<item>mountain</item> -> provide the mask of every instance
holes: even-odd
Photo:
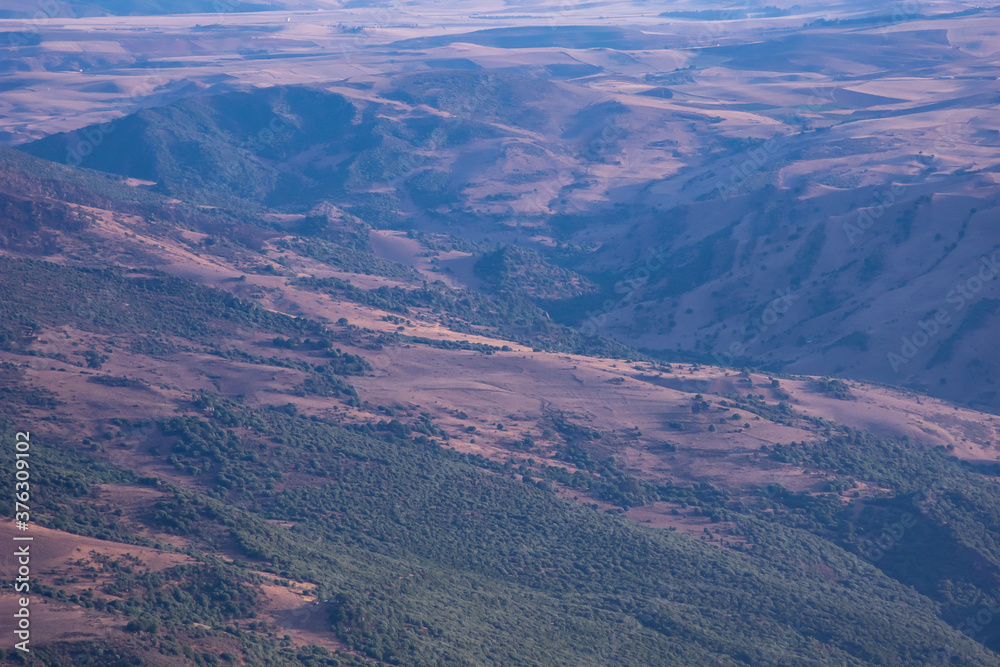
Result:
[[[52,544],[85,544],[92,554],[81,562],[49,561],[62,578],[43,577],[39,592],[59,607],[54,618],[97,643],[58,642],[42,649],[52,664],[95,649],[139,657],[225,653],[252,661],[348,660],[355,654],[390,663],[450,659],[511,664],[579,662],[601,654],[629,664],[704,661],[889,664],[930,661],[943,651],[977,665],[994,660],[961,635],[962,621],[997,584],[976,564],[999,558],[977,535],[991,504],[989,448],[963,440],[972,428],[995,429],[988,418],[964,412],[956,422],[948,408],[875,387],[731,374],[695,366],[604,360],[524,348],[538,330],[525,328],[521,344],[504,336],[513,320],[486,321],[479,300],[360,248],[350,256],[348,240],[364,231],[348,218],[256,220],[263,245],[236,243],[237,217],[182,203],[122,179],[4,152],[8,196],[88,212],[70,225],[36,215],[49,246],[9,238],[3,274],[12,279],[3,297],[8,381],[8,414],[18,423],[43,421],[56,408],[61,416],[36,446],[41,463],[62,482],[38,488],[36,519]],[[457,611],[494,628],[488,638],[454,633]],[[841,410],[859,400],[876,405],[876,419],[860,425]],[[490,256],[519,276],[532,256],[509,251]],[[927,426],[910,431],[896,420],[902,407]],[[80,624],[96,612],[109,630],[83,632]],[[882,533],[902,521],[908,534],[886,545]],[[343,270],[345,257],[368,258],[366,269]],[[912,560],[931,546],[942,555],[930,564]],[[184,628],[184,617],[208,626],[203,637]],[[91,269],[95,256],[115,259],[113,268]],[[119,581],[123,567],[133,567],[129,593]],[[736,617],[746,639],[729,645]],[[604,415],[592,400],[615,394]],[[899,440],[867,432],[913,433]],[[507,384],[512,368],[530,375]],[[102,516],[102,503],[123,508]]]
[[[207,205],[251,203],[303,211],[331,198],[370,225],[403,229],[417,225],[479,243],[488,238],[533,249],[552,271],[569,269],[599,287],[546,304],[554,317],[585,334],[596,332],[660,357],[678,353],[709,363],[858,378],[897,385],[988,408],[996,407],[991,341],[996,319],[997,242],[992,227],[998,197],[993,164],[974,169],[937,167],[946,157],[919,153],[897,141],[889,164],[896,173],[848,188],[815,184],[812,174],[832,163],[857,174],[835,176],[844,181],[861,178],[866,160],[891,148],[883,139],[852,139],[861,120],[765,140],[734,142],[684,177],[622,185],[611,193],[614,205],[598,201],[572,212],[568,193],[595,185],[583,172],[567,171],[579,143],[606,152],[592,169],[632,141],[623,131],[602,138],[593,128],[634,122],[645,112],[622,105],[597,104],[560,92],[553,82],[528,72],[498,75],[456,70],[397,78],[381,102],[349,100],[342,95],[296,86],[191,98],[116,120],[105,135],[99,125],[49,137],[22,147],[34,155],[155,182],[154,190]],[[538,183],[556,178],[578,179],[538,199]],[[478,96],[486,100],[465,116],[457,101]],[[532,101],[561,97],[563,114]]]
[[[854,665],[999,664],[1000,431],[994,386],[996,199],[991,8],[885,13],[862,6],[671,10],[621,2],[566,9],[460,3],[443,12],[419,5],[228,13],[212,24],[199,15],[152,18],[157,6],[120,5],[117,19],[49,21],[33,43],[11,43],[0,99],[10,114],[0,161],[0,402],[9,469],[30,475],[0,475],[4,539],[31,536],[30,587],[0,594],[0,614],[30,608],[30,657],[8,639],[2,658],[41,665]]]

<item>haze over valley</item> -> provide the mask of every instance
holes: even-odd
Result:
[[[5,438],[32,431],[32,655],[5,639],[6,656],[33,664],[502,665],[998,665],[1000,626],[994,618],[1000,580],[998,332],[1000,325],[1000,33],[996,6],[921,2],[766,5],[623,2],[272,3],[133,0],[52,3],[34,11],[0,0],[0,309],[0,399]],[[4,542],[16,536],[13,444],[0,487]],[[10,587],[0,590],[0,611],[7,620],[19,602]]]

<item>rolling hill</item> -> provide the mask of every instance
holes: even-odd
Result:
[[[1000,587],[1000,435],[994,342],[998,321],[995,9],[942,4],[909,11],[850,3],[749,9],[616,2],[582,6],[462,2],[451,5],[235,8],[221,15],[152,3],[81,3],[35,27],[2,18],[11,65],[0,76],[0,100],[7,122],[0,155],[0,410],[6,440],[31,432],[32,665],[279,665],[997,665],[1000,640],[995,613]],[[0,475],[0,509],[13,519],[16,476]],[[9,618],[18,601],[10,588],[0,591],[0,613]],[[9,639],[0,658],[26,661]]]

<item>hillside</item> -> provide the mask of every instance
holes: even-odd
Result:
[[[997,190],[992,102],[996,82],[980,72],[990,10],[905,16],[895,21],[806,21],[803,26],[747,24],[728,27],[724,43],[668,57],[656,55],[646,36],[598,37],[599,29],[561,25],[547,48],[525,28],[506,27],[465,33],[460,38],[364,39],[365,48],[347,58],[383,72],[305,87],[269,87],[211,95],[253,82],[197,73],[205,83],[184,93],[169,80],[202,69],[182,66],[157,74],[161,99],[181,95],[177,103],[149,108],[112,123],[56,134],[22,147],[35,155],[155,182],[153,189],[195,203],[233,207],[253,203],[301,213],[330,201],[376,228],[427,230],[475,244],[477,258],[505,243],[530,249],[556,270],[568,269],[599,288],[541,295],[551,316],[586,335],[595,331],[655,356],[887,382],[990,410],[998,408],[991,331],[997,324],[995,268]],[[273,46],[292,50],[301,25]],[[177,34],[208,40],[215,32],[177,29]],[[299,54],[307,63],[328,61],[311,52]],[[396,64],[401,54],[414,66],[401,71]]]
[[[46,424],[39,456],[60,484],[40,486],[36,518],[54,545],[86,535],[90,556],[79,564],[53,553],[53,573],[40,579],[52,620],[122,656],[222,654],[294,665],[308,655],[337,664],[364,655],[387,663],[445,659],[531,665],[533,650],[549,664],[576,663],[601,648],[623,664],[715,661],[818,664],[924,662],[944,650],[973,664],[995,663],[954,629],[996,582],[971,573],[915,566],[908,560],[932,544],[966,562],[999,557],[961,523],[990,507],[988,479],[998,436],[993,418],[868,385],[830,388],[809,377],[769,378],[681,364],[603,359],[527,349],[446,296],[453,291],[360,250],[375,272],[351,272],[296,251],[302,242],[275,229],[259,250],[199,233],[187,218],[176,224],[117,211],[130,190],[99,174],[78,173],[89,188],[73,190],[61,178],[78,172],[9,154],[7,167],[29,182],[49,168],[70,209],[88,212],[82,228],[42,224],[52,248],[9,247],[2,275],[16,278],[3,297],[9,386],[38,388],[9,395],[8,412],[16,421]],[[222,608],[159,604],[142,603],[153,590],[197,592],[207,576],[221,578],[238,604]],[[901,504],[915,508],[921,530],[880,556],[871,545]],[[86,594],[74,585],[78,568],[116,573],[132,567],[140,597],[120,596],[119,573]],[[830,636],[830,618],[773,615],[807,592],[841,630]],[[492,639],[453,634],[458,611],[494,626]],[[867,612],[902,594],[912,637],[898,632],[901,621]],[[81,648],[65,636],[42,651],[52,665]],[[372,595],[402,570],[417,578],[386,597]],[[734,613],[745,619],[744,640],[727,648]],[[89,256],[113,257],[121,269],[85,269]],[[70,291],[88,295],[81,309],[56,296]],[[101,515],[95,500],[121,506],[123,513]],[[105,208],[77,202],[106,190]],[[981,592],[942,598],[942,585]],[[146,207],[179,206],[150,192]],[[129,616],[157,631],[123,629]],[[494,643],[518,647],[514,653],[483,652]],[[623,645],[609,639],[626,628],[634,639]],[[200,619],[203,630],[185,629],[183,618]],[[731,598],[732,590],[754,590],[754,597]],[[898,478],[900,461],[916,472]],[[329,217],[324,233],[344,222]]]
[[[273,8],[159,16],[163,3],[75,3],[5,50],[19,65],[0,75],[8,147],[0,147],[0,414],[6,441],[30,431],[32,655],[24,657],[7,634],[0,659],[35,665],[1000,665],[1000,636],[993,614],[1000,585],[1000,421],[995,384],[997,205],[993,9],[937,5],[889,16],[859,4],[746,9],[611,3],[581,6],[482,4]],[[0,475],[1,537],[17,537],[15,475]],[[2,588],[0,614],[9,619],[19,599]]]

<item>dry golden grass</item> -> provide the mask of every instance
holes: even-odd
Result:
[[[773,184],[781,189],[802,186],[800,199],[823,209],[811,212],[835,228],[857,212],[852,192],[860,186],[916,178],[926,167],[917,151],[933,152],[936,173],[980,169],[995,162],[995,146],[969,140],[996,126],[997,110],[959,107],[840,123],[859,110],[892,112],[996,91],[997,82],[971,76],[1000,44],[991,21],[974,15],[949,21],[946,39],[965,54],[929,77],[879,76],[876,67],[841,52],[819,53],[821,70],[789,74],[778,61],[737,65],[704,47],[755,39],[820,16],[818,7],[775,22],[733,22],[708,43],[698,43],[701,21],[663,21],[657,8],[633,2],[519,7],[534,18],[476,18],[507,7],[506,3],[459,2],[437,8],[399,8],[379,26],[364,8],[247,14],[225,17],[231,31],[224,46],[210,31],[192,31],[204,16],[130,17],[50,21],[47,53],[107,57],[106,71],[32,72],[35,81],[0,93],[0,105],[11,130],[23,139],[113,118],[132,91],[148,104],[176,98],[176,84],[230,75],[232,87],[315,83],[362,103],[378,102],[388,114],[449,114],[385,98],[401,60],[421,70],[431,58],[466,58],[484,67],[589,64],[603,69],[593,75],[557,80],[550,98],[538,103],[550,125],[540,129],[499,125],[505,138],[476,143],[477,164],[444,154],[442,165],[469,177],[469,207],[481,214],[517,216],[530,229],[533,217],[589,210],[594,204],[631,203],[640,184],[650,206],[672,207],[679,197],[694,200],[715,188],[717,164],[699,152],[707,141],[783,137],[803,130],[785,121],[792,112],[829,131],[798,138],[804,151],[875,136],[887,139],[848,160],[821,152],[796,160],[776,159]],[[433,314],[416,310],[407,317],[404,334],[513,348],[493,355],[417,345],[364,349],[364,332],[396,332],[390,313],[291,286],[291,276],[339,277],[365,289],[407,285],[407,281],[345,272],[267,243],[268,257],[248,253],[228,261],[199,246],[206,234],[184,229],[181,241],[160,237],[138,217],[90,208],[97,221],[89,231],[105,259],[126,265],[150,266],[254,300],[269,309],[332,323],[347,317],[357,340],[337,345],[370,360],[373,371],[351,379],[365,404],[357,409],[335,399],[291,395],[304,374],[289,369],[229,362],[197,350],[155,359],[125,353],[128,340],[66,328],[44,332],[32,348],[43,353],[112,346],[109,359],[99,373],[143,379],[148,389],[95,386],[78,364],[0,352],[0,360],[27,365],[27,381],[56,392],[66,423],[53,427],[68,440],[100,432],[111,417],[135,419],[176,415],[185,397],[200,389],[244,398],[252,405],[295,403],[302,412],[362,423],[386,418],[376,405],[402,409],[404,419],[425,411],[451,436],[446,446],[492,458],[570,467],[557,457],[563,438],[546,432],[557,415],[602,434],[591,446],[595,455],[615,457],[630,473],[646,479],[706,483],[740,491],[777,483],[796,491],[820,492],[829,476],[768,460],[761,447],[820,437],[808,419],[777,424],[740,407],[720,406],[726,393],[763,395],[770,406],[783,401],[801,414],[934,446],[952,446],[953,456],[987,462],[1000,458],[997,418],[912,393],[853,381],[854,401],[818,394],[813,376],[782,378],[779,392],[765,375],[752,374],[750,388],[734,371],[676,363],[670,372],[651,365],[544,352],[497,338],[451,331]],[[406,58],[388,43],[404,39],[529,24],[555,9],[563,25],[605,25],[615,15],[663,43],[629,50],[548,47],[507,49],[461,42],[424,49]],[[453,287],[477,285],[469,252],[432,252],[400,231],[376,230],[369,237],[375,252]],[[582,160],[579,145],[547,141],[567,129],[572,114],[610,100],[627,110],[608,122],[616,149],[609,159]],[[268,583],[269,613],[299,643],[328,642],[308,596]],[[185,486],[194,483],[151,455],[149,449],[170,444],[158,436],[132,442],[128,437],[102,444],[111,462]],[[146,88],[114,60],[122,45],[110,37],[82,41],[86,30],[127,38],[173,61]],[[700,534],[720,527],[661,502],[627,513],[639,523]],[[961,189],[934,193],[931,202],[938,220],[957,219],[979,193]],[[236,47],[260,47],[256,26],[280,27],[264,40],[271,53],[308,57],[222,62]],[[248,334],[219,342],[267,356],[307,360],[307,354],[268,347],[266,336]],[[707,232],[746,213],[733,202],[700,203]],[[104,497],[132,513],[156,496],[149,489],[105,488]],[[837,270],[852,252],[847,242],[831,232],[828,272]],[[700,320],[681,319],[669,335],[688,344],[702,336]],[[89,255],[92,246],[62,235],[63,252],[54,261]],[[941,23],[916,21],[887,27],[887,36],[937,29]],[[609,317],[622,330],[656,330],[639,326],[631,308]],[[360,50],[355,36],[330,29],[338,23],[368,26]],[[817,347],[803,349],[799,369],[830,353]],[[844,324],[859,332],[879,328],[870,315]],[[886,289],[872,310],[886,310],[902,295]],[[595,232],[589,240],[600,246],[619,242],[616,232]],[[863,359],[844,350],[845,373],[860,372]],[[655,346],[663,337],[650,333],[625,340],[638,346]],[[288,275],[256,275],[248,268],[265,263]],[[628,261],[614,255],[596,270],[617,270]],[[279,225],[292,225],[301,214],[270,214]],[[693,413],[693,397],[700,392],[710,407]],[[550,246],[555,240],[541,227],[534,240]],[[858,4],[837,9],[844,17],[868,8]],[[671,90],[670,98],[642,95],[656,87]],[[984,173],[977,183],[996,186],[1000,176]],[[696,306],[703,294],[690,294],[679,307]],[[536,443],[528,452],[514,444],[527,436]],[[52,543],[72,545],[75,536],[52,536]],[[559,495],[593,503],[567,488]],[[987,224],[984,210],[970,224]],[[862,484],[861,497],[879,492]]]
[[[410,315],[404,333],[442,340],[465,340],[513,348],[493,355],[410,344],[373,351],[346,343],[337,345],[367,358],[374,368],[369,374],[351,378],[366,406],[351,409],[340,400],[290,395],[305,376],[296,370],[231,362],[195,350],[154,360],[121,352],[127,341],[117,340],[102,373],[140,378],[151,384],[148,389],[107,388],[89,383],[83,368],[45,359],[28,370],[30,380],[51,388],[65,401],[70,419],[93,422],[118,417],[168,416],[184,395],[202,389],[243,396],[253,405],[296,403],[302,411],[360,423],[385,418],[374,406],[398,407],[409,413],[428,412],[450,436],[448,446],[500,460],[533,458],[537,464],[567,466],[557,455],[561,436],[545,434],[557,415],[603,434],[594,452],[614,457],[639,477],[679,482],[704,481],[739,490],[777,483],[796,490],[820,491],[828,477],[786,466],[776,466],[760,455],[761,446],[815,439],[819,435],[809,421],[792,419],[788,425],[775,423],[738,407],[720,405],[727,393],[762,395],[770,406],[784,401],[797,412],[885,435],[906,435],[929,446],[953,445],[956,457],[994,461],[998,436],[996,418],[932,399],[863,383],[851,383],[855,400],[840,400],[817,392],[814,377],[782,379],[780,389],[773,389],[767,376],[752,373],[749,386],[736,372],[677,363],[669,371],[653,365],[530,350],[512,342],[450,331],[424,313]],[[332,323],[342,316],[364,330],[393,332],[398,326],[383,319],[390,313],[293,287],[283,276],[247,276],[245,283],[224,280],[238,274],[234,266],[212,255],[196,257],[169,239],[156,239],[147,244],[149,253],[169,259],[168,271],[257,300],[271,308]],[[153,438],[136,447],[124,442],[105,446],[113,462],[184,485],[190,481],[149,455],[149,447],[168,445]],[[39,350],[99,347],[113,342],[108,338],[64,327],[39,338]],[[250,334],[220,342],[265,355],[310,360],[306,353],[275,349],[263,335]],[[394,258],[416,263],[423,258],[419,242],[387,233]],[[105,225],[109,240],[135,245],[128,232],[136,220]],[[307,259],[289,253],[289,263],[298,273],[313,270]],[[702,394],[710,407],[696,414],[690,408],[695,394]],[[527,452],[515,444],[528,436],[536,445]],[[662,448],[665,442],[676,444],[676,452]],[[12,354],[1,353],[7,360],[22,361]],[[345,273],[353,282],[366,277]]]
[[[41,583],[62,588],[71,596],[92,588],[96,598],[109,600],[114,598],[101,592],[101,586],[112,581],[112,573],[103,569],[100,563],[109,560],[130,564],[140,570],[158,571],[193,561],[185,555],[150,548],[105,541],[32,525],[28,533],[17,533],[31,536],[33,540],[30,545],[32,577]],[[63,603],[31,594],[32,641],[38,644],[102,637],[121,629],[128,619],[67,603]],[[8,616],[16,608],[18,595],[7,587],[0,595],[0,609]],[[4,522],[0,527],[0,538],[10,545],[14,532],[13,524]],[[3,646],[8,648],[11,642],[5,636]],[[4,567],[5,571],[13,571],[13,567]]]

